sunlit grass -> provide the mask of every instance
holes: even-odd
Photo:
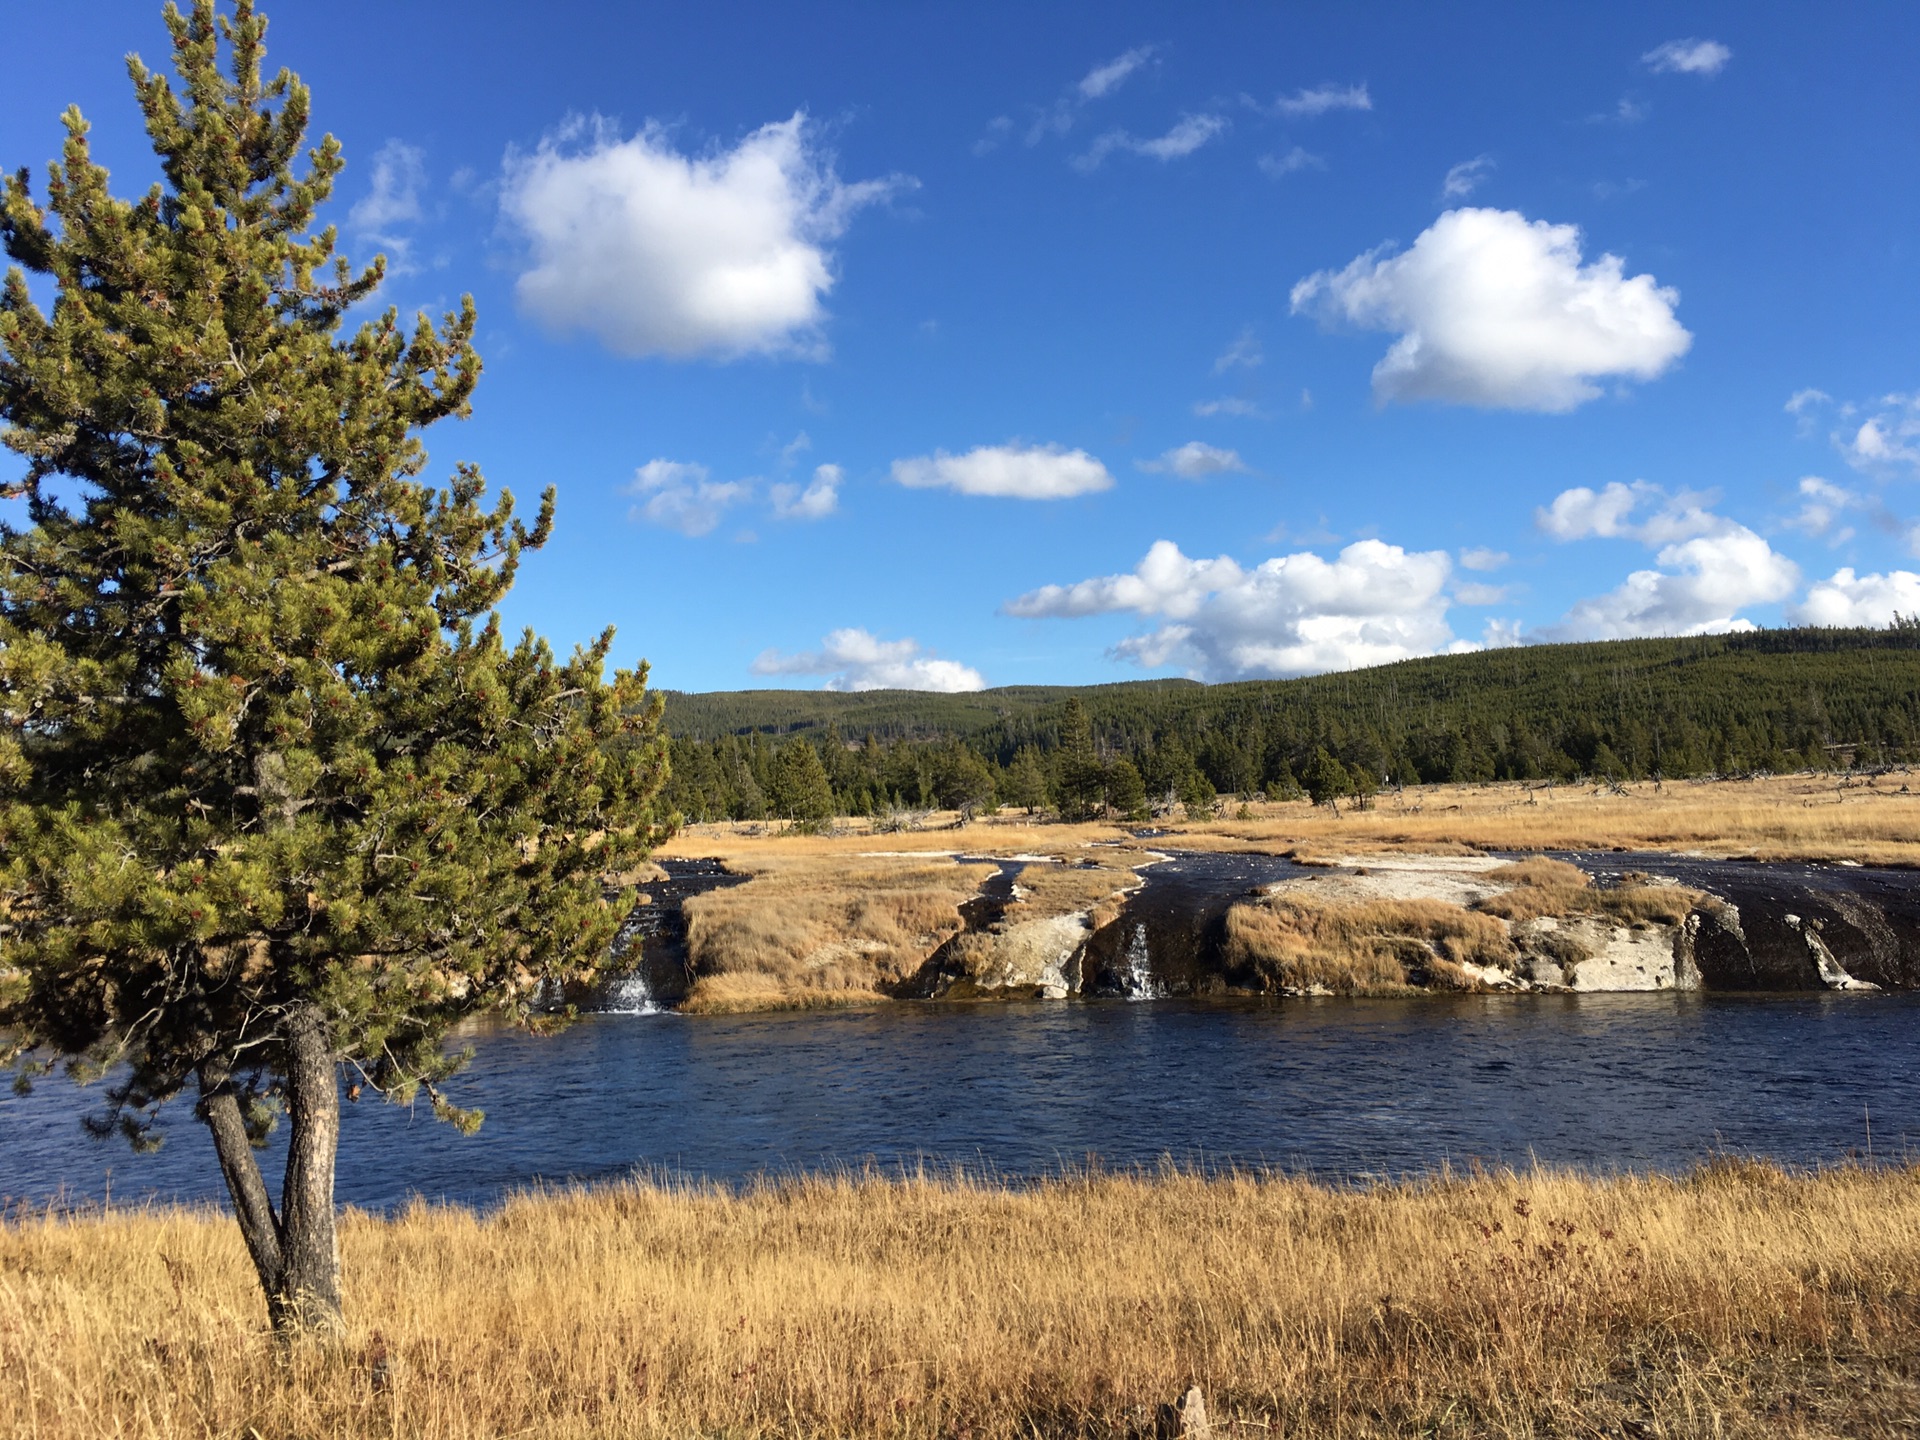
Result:
[[[1909,1436],[1920,1409],[1920,1172],[1847,1168],[1809,1176],[1725,1161],[1678,1178],[1497,1173],[1342,1190],[1292,1178],[1081,1175],[1018,1188],[953,1177],[825,1177],[731,1191],[643,1182],[512,1200],[493,1214],[422,1205],[389,1219],[350,1214],[343,1229],[350,1335],[340,1350],[276,1357],[235,1227],[213,1211],[165,1210],[89,1218],[17,1217],[0,1228],[0,1435],[42,1437],[302,1436],[1012,1436],[1150,1434],[1152,1408],[1199,1382],[1224,1433],[1296,1436]]]

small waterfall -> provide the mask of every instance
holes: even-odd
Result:
[[[645,1015],[659,1013],[660,1009],[653,996],[644,972],[636,970],[607,981],[601,1003],[595,1007],[600,1013],[623,1015]]]
[[[1122,958],[1123,966],[1121,977],[1123,992],[1129,1000],[1163,999],[1165,991],[1153,975],[1150,967],[1148,944],[1144,925],[1136,924]]]

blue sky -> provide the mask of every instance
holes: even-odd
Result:
[[[1075,683],[1184,673],[1212,680],[1301,673],[1477,645],[1788,623],[1875,623],[1920,610],[1920,256],[1918,11],[1903,5],[1424,6],[372,4],[271,4],[270,61],[299,71],[350,160],[331,209],[348,254],[395,262],[383,299],[409,312],[476,296],[485,369],[472,420],[428,434],[435,473],[469,459],[526,500],[559,486],[558,536],[524,567],[507,615],[566,645],[615,623],[622,663],[645,656],[668,688]],[[0,163],[45,174],[65,104],[80,103],[121,194],[153,175],[120,56],[166,57],[156,4],[97,0],[80,34],[63,6],[9,16],[12,80],[0,95]]]

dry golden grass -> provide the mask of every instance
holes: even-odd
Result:
[[[1602,889],[1593,885],[1589,876],[1571,864],[1540,856],[1488,872],[1486,879],[1505,882],[1514,887],[1480,901],[1477,909],[1515,923],[1544,916],[1565,917],[1600,915],[1626,925],[1677,924],[1709,898],[1700,891],[1676,885],[1642,883],[1629,877],[1623,884]]]
[[[514,1200],[492,1215],[423,1205],[390,1220],[349,1215],[342,1230],[350,1333],[339,1349],[276,1357],[234,1225],[211,1212],[163,1211],[88,1219],[22,1218],[0,1227],[0,1433],[43,1440],[388,1436],[468,1440],[496,1437],[1098,1436],[1150,1434],[1152,1407],[1200,1383],[1221,1433],[1336,1440],[1388,1437],[1897,1437],[1920,1422],[1920,1172],[1843,1170],[1805,1177],[1729,1161],[1678,1179],[1489,1174],[1344,1192],[1292,1179],[1085,1176],[1015,1190],[951,1180],[815,1179],[733,1193],[640,1184]]]
[[[1430,899],[1378,900],[1332,904],[1298,893],[1287,893],[1253,904],[1236,905],[1227,912],[1226,960],[1230,968],[1257,980],[1256,988],[1272,990],[1320,987],[1342,994],[1377,995],[1405,993],[1412,988],[1475,989],[1476,983],[1461,964],[1506,965],[1516,953],[1505,928],[1497,920],[1453,904]]]
[[[1254,819],[1175,826],[1180,833],[1163,843],[1190,848],[1271,849],[1297,845],[1325,855],[1399,849],[1441,854],[1460,846],[1494,850],[1608,849],[1679,849],[1770,859],[1852,859],[1863,863],[1920,866],[1920,794],[1901,792],[1909,777],[1897,775],[1850,782],[1827,777],[1790,776],[1748,781],[1634,783],[1624,795],[1562,786],[1546,789],[1509,784],[1409,787],[1402,796],[1382,795],[1371,810],[1334,814],[1303,802],[1254,804]]]
[[[683,1008],[695,1012],[815,1007],[880,1000],[962,927],[959,907],[993,871],[986,865],[957,865],[945,859],[838,857],[824,864],[817,856],[761,854],[732,863],[752,876],[746,882],[687,900],[688,954],[696,977]]]
[[[1513,970],[1521,955],[1508,926],[1547,916],[1565,920],[1593,915],[1623,926],[1677,925],[1698,905],[1712,902],[1703,893],[1684,887],[1633,880],[1602,890],[1574,865],[1543,856],[1484,871],[1483,879],[1509,887],[1478,900],[1471,908],[1432,898],[1333,899],[1296,886],[1229,909],[1225,961],[1252,988],[1270,991],[1321,987],[1344,995],[1391,995],[1417,989],[1476,989],[1481,981],[1465,965]],[[1528,945],[1551,954],[1565,967],[1588,957],[1576,939],[1556,931],[1530,936]]]
[[[1815,858],[1920,866],[1920,794],[1903,792],[1911,777],[1893,775],[1849,781],[1829,776],[1786,776],[1744,781],[1632,783],[1623,795],[1586,787],[1544,787],[1510,783],[1409,787],[1401,794],[1383,794],[1369,810],[1332,812],[1301,802],[1254,802],[1249,820],[1155,821],[1172,833],[1150,843],[1189,849],[1285,850],[1299,845],[1322,855],[1383,849],[1455,854],[1467,850],[1680,849],[1772,859]],[[1008,812],[964,826],[873,836],[862,821],[846,821],[834,836],[780,836],[765,828],[724,824],[690,826],[661,850],[664,855],[744,857],[757,853],[836,855],[863,850],[1004,852],[1068,850],[1096,840],[1129,839],[1129,827],[1107,824],[1053,825]]]
[[[1134,868],[1152,858],[1145,850],[1104,848],[1064,854],[1056,862],[1027,864],[1015,879],[1020,898],[1006,907],[1005,918],[1010,924],[1088,911],[1096,928],[1115,917],[1122,896],[1142,883]]]

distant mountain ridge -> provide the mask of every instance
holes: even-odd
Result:
[[[1185,679],[1150,679],[1081,686],[1010,686],[957,694],[894,690],[851,692],[769,689],[704,692],[663,691],[667,729],[674,736],[713,741],[725,735],[819,736],[833,728],[850,741],[870,733],[883,740],[982,739],[996,732],[1045,743],[1046,718],[1070,697],[1080,699],[1098,732],[1132,732],[1140,725],[1172,724],[1183,731],[1281,711],[1326,712],[1362,718],[1391,731],[1504,720],[1542,729],[1582,707],[1596,720],[1622,711],[1697,723],[1733,715],[1823,723],[1836,745],[1887,740],[1888,707],[1920,725],[1920,626],[1905,624],[1889,629],[1781,629],[1692,637],[1524,646],[1406,660],[1386,665],[1300,678],[1207,684]]]
[[[672,743],[669,801],[687,817],[749,819],[786,813],[795,775],[814,775],[841,814],[871,814],[892,807],[1057,803],[1138,808],[1137,789],[1206,810],[1215,794],[1290,795],[1350,782],[1363,792],[1374,784],[1736,775],[1920,762],[1920,624],[1904,622],[1886,630],[1785,629],[1710,636],[1513,647],[1295,679],[1206,684],[1182,680],[1145,680],[1093,686],[1016,686],[963,694],[762,690],[663,695]],[[817,765],[796,754],[784,770],[778,759],[798,743],[817,750]]]

